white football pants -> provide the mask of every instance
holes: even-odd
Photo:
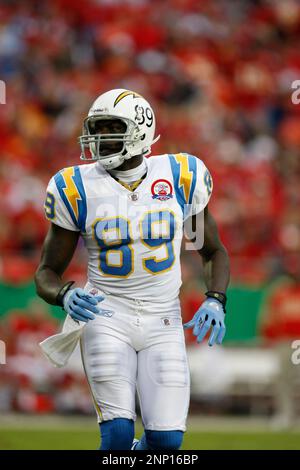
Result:
[[[190,389],[189,367],[187,361],[179,300],[168,302],[159,302],[159,298],[149,302],[104,294],[105,300],[98,305],[113,312],[112,317],[97,316],[95,320],[88,322],[83,331],[81,342],[82,358],[86,374],[92,393],[99,422],[121,417],[136,420],[135,397],[137,389],[144,428],[150,430],[186,430],[185,426],[189,403]],[[85,290],[91,290],[92,286],[88,284]]]

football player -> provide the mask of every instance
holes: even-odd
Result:
[[[203,260],[207,288],[206,299],[186,327],[191,329],[200,343],[209,331],[209,345],[221,344],[225,334],[226,289],[229,281],[229,264],[227,252],[219,238],[216,224],[207,207],[212,191],[212,180],[209,172],[200,158],[184,153],[158,155],[146,159],[155,140],[155,116],[150,104],[139,94],[123,89],[115,89],[102,94],[93,104],[83,125],[83,135],[79,138],[82,159],[89,163],[62,169],[49,182],[45,204],[45,214],[51,224],[43,246],[41,261],[35,276],[37,292],[48,303],[62,306],[67,314],[75,321],[86,322],[81,337],[82,360],[100,424],[101,449],[171,450],[180,448],[186,425],[190,390],[189,373],[178,294],[181,283],[180,252],[185,223],[189,223],[190,237]],[[84,240],[89,255],[87,281],[83,289],[76,286],[62,277],[73,255],[80,235]],[[140,441],[134,443],[135,399],[137,389],[145,432]]]

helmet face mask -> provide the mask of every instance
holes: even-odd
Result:
[[[79,137],[81,149],[81,160],[99,160],[105,169],[112,169],[118,167],[126,160],[138,155],[146,155],[150,153],[152,144],[160,138],[153,139],[155,128],[155,121],[153,112],[149,104],[141,96],[127,90],[119,89],[109,91],[98,97],[90,109],[88,117],[84,120],[83,129],[83,135]],[[101,121],[104,121],[105,133],[101,131]],[[118,124],[114,129],[109,124]],[[106,133],[107,128],[113,132]],[[119,133],[119,129],[125,130]]]

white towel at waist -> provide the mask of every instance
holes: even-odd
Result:
[[[47,338],[39,344],[43,352],[50,361],[53,364],[57,367],[62,367],[67,364],[70,357],[73,352],[82,333],[83,329],[86,324],[85,322],[78,322],[74,320],[68,315],[67,315],[63,325],[62,331],[59,333],[51,336]]]
[[[43,352],[50,361],[53,364],[57,367],[62,367],[66,365],[79,340],[86,323],[73,320],[69,315],[67,315],[61,332],[47,338],[39,344]],[[101,291],[88,282],[83,289],[89,294],[94,296],[101,295],[105,297],[110,295],[101,290]],[[101,315],[110,317],[113,313],[112,310],[106,310],[107,300],[104,301],[97,304],[104,309],[98,313]]]

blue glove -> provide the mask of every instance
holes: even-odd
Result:
[[[210,347],[216,343],[221,344],[224,338],[226,330],[224,319],[225,315],[222,303],[217,300],[212,298],[207,298],[209,299],[205,300],[192,319],[188,323],[184,324],[184,328],[188,328],[193,327],[193,333],[197,338],[197,342],[200,343],[205,337],[210,328],[212,328],[208,343]]]
[[[104,297],[100,295],[96,296],[91,295],[86,293],[82,288],[75,288],[68,291],[63,298],[63,304],[64,310],[74,319],[72,320],[87,322],[96,318],[95,315],[111,316],[112,312],[110,310],[106,310],[102,309],[97,306],[98,303],[104,300]]]

